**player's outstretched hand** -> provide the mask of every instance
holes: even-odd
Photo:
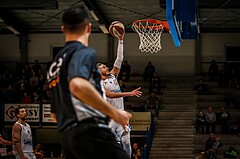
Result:
[[[117,110],[119,109],[115,110],[118,112],[113,117],[112,119],[116,122],[120,124],[124,129],[126,131],[128,130],[126,130],[128,123],[129,125],[129,120],[132,116],[131,114],[126,111],[122,110]]]
[[[138,88],[131,91],[131,96],[133,96],[140,97],[142,94],[142,92],[138,90],[142,89],[140,88],[142,87],[138,87]]]

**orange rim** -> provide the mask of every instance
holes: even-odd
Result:
[[[150,28],[154,30],[158,30],[159,28],[162,29],[162,27],[156,26],[152,26],[146,25],[148,26],[138,25],[139,21],[141,23],[145,22],[144,23],[158,24],[163,26],[165,30],[166,29],[168,31],[170,31],[170,29],[167,21],[163,21],[154,19],[141,19],[143,20],[138,20],[134,21],[132,25],[133,25],[137,28]]]

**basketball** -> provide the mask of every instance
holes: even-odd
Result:
[[[124,35],[125,34],[125,30],[124,26],[121,22],[117,21],[113,21],[110,25],[109,27],[109,31],[112,36],[116,37],[120,37]]]

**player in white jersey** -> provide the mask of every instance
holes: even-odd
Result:
[[[16,155],[16,159],[36,159],[36,157],[34,153],[33,154],[33,149],[32,134],[30,126],[25,122],[27,115],[25,108],[21,107],[19,107],[15,109],[15,114],[18,119],[16,123],[13,125],[12,132],[12,138],[14,143],[13,148],[14,154]]]
[[[121,66],[123,59],[123,37],[119,37],[118,40],[117,57],[114,63],[113,69],[110,72],[109,69],[106,65],[99,63],[98,66],[101,73],[101,75],[103,82],[103,86],[104,86],[107,98],[107,101],[113,105],[113,107],[118,108],[116,109],[124,110],[124,102],[123,97],[132,96],[140,97],[142,93],[140,90],[142,88],[140,87],[129,92],[121,92],[121,90],[117,80],[117,77],[120,71]],[[123,127],[112,120],[109,125],[109,126],[112,130],[112,131],[116,136],[117,140],[121,143],[124,150],[128,153],[129,157],[131,156],[131,152],[130,133],[130,125],[127,129],[128,131],[124,130]]]

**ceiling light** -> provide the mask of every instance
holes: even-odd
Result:
[[[97,21],[99,21],[99,18],[98,17],[93,10],[91,10],[89,11],[93,18]]]
[[[104,32],[102,33],[108,34],[109,32],[105,25],[103,24],[99,24],[99,28]]]
[[[17,34],[15,35],[21,34],[21,33],[11,26],[7,26],[7,28],[15,34]]]

